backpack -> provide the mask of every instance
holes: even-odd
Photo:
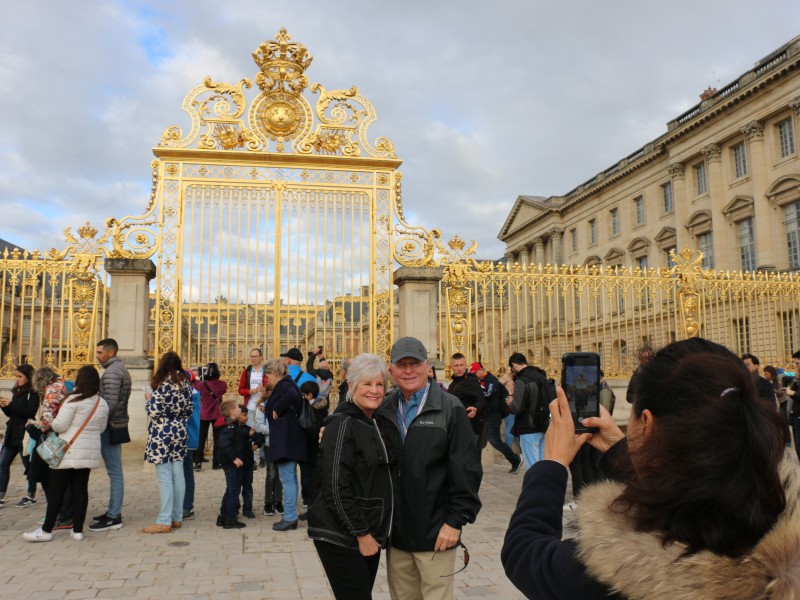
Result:
[[[556,386],[553,379],[548,379],[545,372],[537,367],[533,367],[535,374],[533,379],[526,382],[525,403],[525,407],[530,401],[530,391],[529,386],[536,386],[537,390],[537,397],[535,405],[529,408],[529,422],[540,432],[544,433],[549,426],[550,420],[549,403],[556,398]]]

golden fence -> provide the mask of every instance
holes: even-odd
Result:
[[[607,377],[628,377],[635,367],[637,350],[643,346],[658,347],[675,340],[698,335],[719,342],[739,354],[750,352],[759,357],[762,365],[791,366],[791,353],[800,349],[800,275],[783,273],[715,272],[700,268],[701,254],[690,249],[673,256],[672,268],[640,270],[622,267],[533,265],[525,266],[463,260],[446,265],[440,288],[440,356],[445,362],[453,352],[463,352],[469,361],[478,360],[495,373],[505,372],[510,353],[519,352],[554,376],[560,372],[560,357],[567,351],[598,352]]]
[[[66,251],[61,254],[52,252],[46,256],[16,249],[10,252],[6,248],[0,257],[0,378],[12,378],[17,364],[30,364],[37,367],[48,366],[65,375],[71,375],[82,365],[94,363],[94,344],[106,335],[108,317],[108,287],[103,282],[93,255]]]

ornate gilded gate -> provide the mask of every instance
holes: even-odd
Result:
[[[309,84],[304,72],[313,60],[303,45],[294,43],[282,28],[275,40],[263,43],[252,55],[260,70],[254,79],[259,93],[248,103],[249,78],[234,85],[207,80],[187,94],[182,107],[192,119],[187,134],[177,127],[167,128],[154,152],[152,197],[144,215],[110,221],[116,253],[129,258],[145,258],[157,252],[157,277],[153,298],[153,345],[155,357],[178,348],[187,364],[219,363],[227,379],[234,380],[252,347],[260,347],[268,357],[295,346],[305,350],[321,346],[332,361],[364,351],[388,354],[392,332],[392,236],[399,199],[400,173],[392,142],[380,136],[371,144],[366,132],[377,116],[371,104],[354,88],[329,91],[317,83],[308,89],[318,97],[314,109],[303,94]]]

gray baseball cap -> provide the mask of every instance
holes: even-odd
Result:
[[[428,356],[427,351],[423,344],[418,339],[411,337],[404,337],[397,340],[393,345],[391,349],[391,364],[396,363],[404,358],[414,358],[421,361],[428,361]]]

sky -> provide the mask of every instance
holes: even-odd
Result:
[[[230,3],[203,1],[61,0],[0,1],[0,80],[5,85],[0,101],[0,237],[30,250],[65,246],[61,230],[90,222],[100,230],[106,217],[142,214],[149,198],[152,152],[164,129],[175,124],[186,129],[190,121],[180,107],[185,95],[208,75],[215,81],[235,83],[258,72],[250,54],[283,27],[315,57],[306,75],[329,90],[356,87],[374,105],[379,119],[370,128],[369,137],[388,136],[403,162],[403,207],[408,223],[441,230],[445,240],[456,234],[479,243],[479,258],[500,258],[504,245],[496,238],[517,195],[562,195],[666,131],[666,123],[699,102],[699,94],[709,86],[720,88],[751,68],[754,63],[800,33],[800,7],[795,0],[676,0],[661,3],[623,0],[498,0],[382,1],[240,0]]]

